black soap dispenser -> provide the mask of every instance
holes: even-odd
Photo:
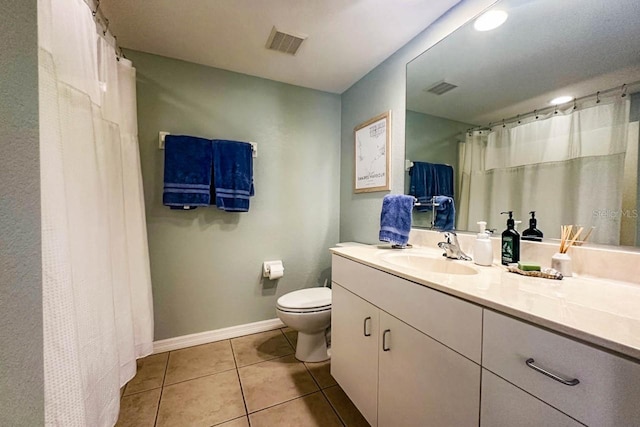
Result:
[[[529,228],[522,232],[522,240],[535,241],[541,242],[543,237],[543,232],[536,228],[537,226],[537,221],[535,217],[535,210],[530,212],[531,217],[529,221]]]
[[[511,263],[517,263],[520,258],[520,234],[515,229],[515,222],[513,219],[513,211],[508,211],[500,213],[509,215],[507,222],[507,229],[502,233],[501,260],[503,265],[507,265]]]

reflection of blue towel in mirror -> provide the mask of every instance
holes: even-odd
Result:
[[[411,219],[414,200],[413,196],[401,195],[384,195],[381,213],[380,225],[379,240],[387,242],[404,247],[408,243],[409,235],[411,228]]]
[[[435,196],[435,202],[438,206],[436,208],[436,217],[434,221],[434,228],[444,231],[450,231],[455,229],[455,206],[453,198],[446,196]]]
[[[436,164],[424,162],[415,162],[409,171],[410,177],[410,183],[409,194],[415,196],[420,205],[416,207],[419,212],[431,211],[431,199],[435,196],[441,196],[454,197],[454,188],[453,169],[451,166],[443,164]]]

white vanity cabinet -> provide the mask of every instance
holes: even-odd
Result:
[[[513,292],[508,301],[500,294],[493,294],[493,300],[469,293],[472,303],[428,287],[432,283],[439,289],[457,286],[456,293],[460,293],[462,279],[432,275],[428,281],[404,269],[386,268],[383,262],[375,261],[379,251],[371,255],[363,250],[354,250],[359,256],[352,259],[334,254],[332,262],[333,289],[332,336],[332,374],[370,423],[374,426],[444,426],[518,427],[557,426],[640,427],[640,363],[631,356],[626,357],[571,337],[573,333],[585,340],[584,331],[578,326],[589,323],[568,309],[566,317],[540,323],[553,330],[503,314],[499,307],[504,307],[533,321],[537,318],[518,306],[509,306],[510,301],[520,301],[518,283],[509,276],[500,285]],[[638,337],[637,324],[619,315],[617,323],[603,325],[603,329],[616,328],[614,336]],[[478,273],[494,280],[504,280],[492,270]],[[496,304],[498,308],[485,308],[484,301]],[[585,281],[585,286],[594,291],[593,283]],[[569,288],[581,282],[567,282]],[[463,280],[479,280],[474,275]]]
[[[477,426],[479,418],[480,390],[480,365],[446,345],[448,343],[479,357],[480,353],[482,314],[482,308],[343,258],[334,256],[332,308],[332,374],[372,426]],[[399,305],[392,294],[402,295],[407,289],[414,304]],[[431,324],[434,312],[439,312],[452,321],[445,325]],[[464,340],[469,336],[469,330],[477,332],[477,339]],[[433,339],[425,330],[434,332],[441,340]],[[408,322],[423,325],[418,329]]]

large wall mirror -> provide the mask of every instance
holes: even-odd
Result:
[[[630,246],[640,246],[638,160],[640,105],[640,2],[636,0],[501,0],[488,10],[507,12],[507,20],[491,31],[478,31],[471,21],[407,64],[406,159],[405,184],[406,192],[424,200],[442,192],[442,187],[453,187],[457,231],[476,231],[478,221],[487,221],[488,227],[503,231],[507,219],[499,213],[513,210],[521,232],[528,227],[529,212],[534,211],[545,238],[559,238],[561,224],[576,224],[593,231],[589,239],[593,243]],[[414,227],[431,227],[431,210],[427,204],[414,213]],[[440,179],[436,184],[420,182],[425,173]],[[453,168],[453,179],[441,171]]]

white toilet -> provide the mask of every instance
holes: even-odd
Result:
[[[326,287],[318,287],[304,289],[288,293],[278,298],[276,310],[277,315],[284,324],[293,329],[298,331],[298,335],[295,355],[296,359],[305,362],[321,362],[329,359],[325,334],[331,323],[331,289]]]
[[[276,314],[284,324],[293,329],[298,331],[297,343],[295,357],[299,360],[305,362],[320,362],[330,359],[327,349],[326,331],[331,326],[331,289],[326,287],[316,287],[291,292],[280,297],[277,301]],[[336,244],[337,247],[365,245],[357,242],[344,242]]]

